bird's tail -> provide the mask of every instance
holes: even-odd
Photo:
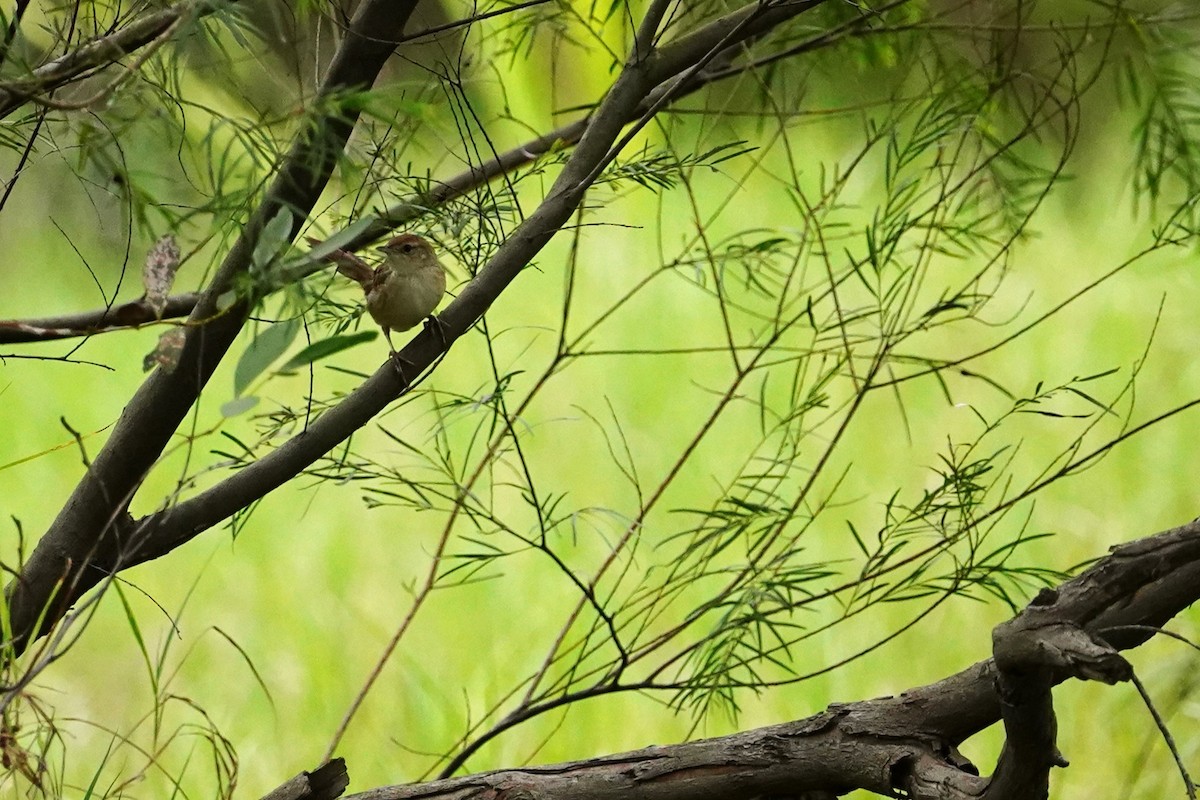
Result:
[[[373,277],[373,271],[371,267],[356,255],[347,251],[339,249],[324,256],[322,260],[334,264],[338,272],[344,276],[359,283],[365,291],[370,287]],[[311,237],[306,237],[309,244],[315,246],[321,242]]]

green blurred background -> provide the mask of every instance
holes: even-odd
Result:
[[[301,477],[265,499],[237,535],[212,529],[175,553],[124,573],[123,603],[110,593],[76,643],[30,689],[52,712],[62,739],[50,749],[67,785],[107,787],[140,769],[155,741],[169,743],[130,796],[162,796],[179,773],[192,796],[205,796],[213,780],[205,729],[210,723],[237,749],[239,796],[256,796],[319,759],[352,699],[406,613],[447,515],[367,502],[360,485]],[[426,777],[431,763],[541,660],[577,595],[545,561],[526,554],[483,568],[476,583],[434,592],[340,744],[356,790]],[[469,760],[469,771],[571,759],[733,731],[813,714],[832,702],[880,696],[935,680],[988,656],[991,627],[1012,613],[1002,603],[953,597],[895,641],[849,665],[792,686],[737,697],[741,712],[695,719],[652,697],[624,695],[591,700],[509,731]],[[522,445],[541,486],[577,507],[633,512],[636,499],[615,468],[599,424],[612,408],[644,481],[654,486],[705,415],[729,365],[719,354],[582,359],[554,377],[525,414]],[[1140,261],[1019,340],[971,364],[1016,394],[1117,368],[1097,389],[1113,393],[1139,363],[1135,423],[1197,396],[1200,378],[1193,356],[1199,295],[1193,251],[1179,248]],[[1156,218],[1130,190],[1132,113],[1103,85],[1088,96],[1070,173],[1034,219],[1036,235],[1020,242],[986,316],[993,322],[932,331],[921,346],[948,355],[968,352],[1027,322],[1147,245]],[[48,525],[82,472],[81,457],[61,419],[80,432],[93,455],[143,378],[142,361],[165,327],[10,349],[9,353],[70,357],[109,366],[6,358],[0,367],[0,499],[12,522],[2,540],[5,563],[16,562],[18,522],[27,548]],[[138,297],[137,271],[154,235],[130,222],[119,188],[73,151],[80,121],[40,148],[0,218],[0,238],[7,246],[0,320],[94,308],[119,284],[119,301]],[[1051,486],[1019,511],[1029,531],[1055,534],[1019,550],[1020,562],[1067,571],[1116,544],[1196,517],[1192,460],[1200,441],[1195,415],[1185,414],[1138,435],[1084,473]],[[943,392],[932,384],[873,394],[838,453],[849,474],[838,496],[855,501],[829,518],[808,544],[815,558],[838,559],[852,549],[843,521],[869,526],[893,492],[920,490],[945,443],[979,433],[972,407],[994,415],[1011,402],[981,381],[960,381]],[[1156,797],[1178,789],[1178,776],[1135,690],[1071,683],[1056,690],[1062,749],[1073,766],[1053,774],[1054,797]],[[580,236],[574,322],[596,315],[684,240],[693,214],[683,191],[597,190],[597,208]],[[175,450],[155,469],[133,505],[135,515],[152,511],[186,474],[221,461],[212,451],[232,448],[221,432],[254,441],[258,414],[351,390],[385,355],[379,340],[318,363],[312,374],[269,377],[253,388],[261,403],[247,415],[224,419],[237,352],[218,371]],[[564,120],[555,110],[594,100],[611,78],[599,47],[552,48],[542,39],[523,57],[500,56],[473,71],[467,97],[500,150],[528,134]],[[419,480],[427,467],[379,429],[431,449],[440,421],[433,401],[457,394],[470,399],[447,424],[459,449],[489,412],[482,402],[495,388],[482,335],[460,340],[413,400],[395,405],[353,440],[355,451]],[[560,234],[487,315],[495,361],[513,398],[522,398],[553,356],[571,237]],[[804,76],[806,118],[787,132],[807,176],[854,153],[861,119],[827,111],[850,106],[884,66],[845,68],[836,53],[787,67]],[[598,330],[592,344],[611,349],[720,342],[711,296],[680,276],[657,282]],[[644,533],[648,553],[678,525],[667,509],[701,507],[732,474],[756,412],[737,410],[698,450]],[[416,169],[446,178],[466,156],[453,121],[449,100],[421,88],[419,72],[400,66],[385,79],[418,134],[407,151]],[[1174,726],[1185,756],[1195,763],[1195,655],[1176,641],[1156,640],[1129,655]],[[716,197],[736,192],[728,214],[711,229],[794,230],[798,222],[767,174],[748,170],[744,156],[695,181]],[[235,50],[231,73],[265,76],[256,99],[189,71],[187,89],[230,116],[297,103],[282,45],[263,54]],[[916,605],[884,606],[791,654],[802,674],[861,649],[910,621]],[[1068,423],[1035,416],[1009,428],[1017,475],[1030,475],[1060,452]],[[150,188],[171,182],[173,146],[145,122],[122,137],[130,175]],[[753,118],[706,126],[680,117],[670,131],[713,145],[740,138],[767,149],[778,144]],[[567,553],[591,564],[623,527],[618,520],[583,514]],[[198,288],[221,254],[221,233],[183,266],[181,287]],[[964,748],[988,773],[1001,738],[992,730]],[[186,251],[208,237],[201,218],[176,231]],[[451,52],[453,43],[442,40],[414,50],[414,61]],[[1195,639],[1196,616],[1177,619],[1171,629]],[[469,265],[449,258],[453,286],[466,281]],[[536,179],[520,193],[527,213],[540,196]],[[520,518],[520,501],[497,489],[499,504]],[[356,292],[334,282],[331,296],[353,305]],[[269,31],[282,14],[267,10],[252,20]],[[737,96],[725,88],[706,97],[715,108]],[[155,686],[172,699],[156,722]],[[858,201],[869,212],[872,187],[864,181]]]

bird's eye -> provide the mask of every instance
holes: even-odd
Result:
[[[403,252],[407,254],[413,252],[415,246],[410,243],[405,243],[402,247]]]

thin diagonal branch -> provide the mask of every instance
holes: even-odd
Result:
[[[778,24],[820,4],[824,0],[806,0],[772,8],[754,2],[648,54],[632,59],[589,120],[580,142],[539,207],[513,232],[482,271],[443,312],[437,335],[428,331],[415,337],[400,354],[413,376],[430,367],[459,336],[468,331],[527,264],[570,218],[594,177],[595,166],[611,156],[611,147],[625,126],[638,117],[651,93],[690,64],[711,57],[711,51],[735,45],[738,40],[762,33],[764,16]],[[160,556],[224,520],[285,483],[368,422],[408,388],[389,362],[337,405],[284,445],[200,495],[137,521],[122,516],[122,535],[95,556],[75,538],[72,563],[91,566],[77,567],[47,617],[46,625],[52,624],[73,601],[113,572]],[[143,473],[122,472],[120,502],[107,501],[111,488],[88,477],[75,494],[87,497],[90,504],[80,509],[74,497],[32,556],[24,574],[12,586],[21,587],[29,575],[40,588],[26,599],[10,586],[11,597],[24,603],[12,613],[26,627],[13,627],[23,635],[53,594],[50,569],[64,565],[55,539],[85,520],[94,531],[113,527],[103,508],[124,508]],[[206,379],[240,327],[242,314],[226,314],[191,332],[179,368],[170,375],[155,375],[161,381],[174,381],[197,369]],[[171,435],[166,423],[140,401],[138,395],[127,409],[113,437],[134,435],[132,421],[147,413],[154,417],[154,437]],[[210,288],[192,316],[195,321],[214,308],[215,288]],[[180,403],[171,404],[171,432],[187,408]],[[215,287],[227,286],[224,268],[213,283]],[[109,451],[107,447],[97,459],[97,470]],[[144,472],[154,461],[137,461]],[[186,389],[197,394],[202,383]],[[260,213],[255,224],[265,224]],[[241,251],[235,246],[231,259]]]
[[[657,65],[663,63],[656,57],[632,72],[638,77],[619,80],[598,110],[580,144],[549,193],[547,200],[516,230],[492,260],[440,316],[444,347],[438,335],[425,331],[403,348],[401,357],[415,375],[432,365],[458,336],[466,332],[574,211],[583,191],[577,181],[590,172],[593,164],[608,155],[609,147],[626,122],[636,117],[647,95],[642,86],[664,82]],[[373,418],[406,388],[389,362],[343,400],[308,426],[305,432],[210,489],[167,510],[148,516],[139,522],[136,549],[129,554],[130,565],[159,557],[252,503],[302,471]],[[816,6],[816,1],[788,6],[795,14]]]

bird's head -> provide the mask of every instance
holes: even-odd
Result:
[[[385,262],[392,270],[403,273],[439,265],[436,255],[429,242],[417,235],[407,233],[396,236],[377,249],[384,254]]]

